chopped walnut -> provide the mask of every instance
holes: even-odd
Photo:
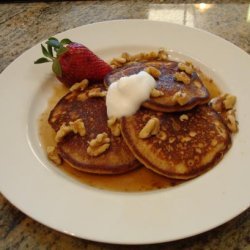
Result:
[[[184,63],[188,66],[193,68],[194,70],[194,66],[192,62],[191,61],[187,61]]]
[[[131,61],[136,62],[145,60],[145,54],[144,53],[141,53],[137,54],[131,56]]]
[[[90,147],[90,145],[87,149],[87,153],[91,156],[98,156],[103,153],[110,147],[110,143],[106,143],[106,144],[101,145],[97,147]]]
[[[188,120],[189,119],[188,115],[184,114],[182,114],[182,116],[181,114],[179,118],[180,120],[181,121]]]
[[[97,156],[105,152],[110,146],[110,137],[109,139],[107,133],[103,132],[105,133],[98,134],[96,138],[91,140],[87,149],[87,153],[91,156]]]
[[[88,96],[91,97],[105,97],[107,93],[107,91],[102,91],[101,88],[94,88],[90,90],[89,89]]]
[[[228,110],[232,109],[235,105],[236,101],[236,97],[232,95],[228,94],[225,94],[221,95],[212,99],[209,104],[210,104],[213,109],[218,112],[221,112],[225,110]]]
[[[155,136],[161,140],[165,141],[167,139],[167,135],[166,132],[162,131],[158,131],[160,132]]]
[[[58,131],[57,131],[55,139],[56,142],[60,142],[62,139],[64,137],[71,132],[75,132],[73,133],[78,134],[76,133],[81,134],[79,135],[84,136],[86,133],[85,127],[83,121],[80,119],[75,120],[77,121],[69,122],[69,125],[67,125],[64,123],[63,123]]]
[[[148,66],[150,67],[146,67],[145,70],[146,72],[155,78],[158,79],[161,74],[161,71],[156,68],[152,66]]]
[[[85,79],[80,82],[76,83],[71,86],[69,90],[72,91],[77,89],[84,90],[85,90],[88,85],[89,81],[86,79]]]
[[[235,115],[235,110],[230,110],[226,112],[226,124],[229,129],[232,133],[236,133],[238,130],[238,125]]]
[[[112,62],[111,60],[110,65],[114,68],[122,66],[122,64],[121,64],[114,59],[116,58],[112,59]]]
[[[167,61],[168,59],[168,54],[166,50],[164,49],[160,49],[158,52],[158,60]]]
[[[57,165],[61,165],[62,164],[62,160],[57,151],[55,147],[51,146],[48,146],[47,148],[47,152],[48,158],[52,161]]]
[[[111,66],[115,67],[113,68],[119,67],[126,63],[126,59],[121,57],[122,58],[116,58],[112,59],[111,63],[110,61]]]
[[[160,128],[160,122],[158,118],[154,117],[150,119],[142,129],[139,134],[139,138],[143,139],[148,138],[153,135],[155,135],[159,132]]]
[[[83,119],[78,119],[72,122],[72,121],[69,122],[69,126],[71,126],[73,132],[76,134],[77,133],[81,135],[79,136],[84,136],[86,133],[85,125],[84,124],[82,120]]]
[[[175,93],[173,97],[173,101],[174,101],[181,105],[182,106],[186,104],[187,102],[188,104],[189,99],[188,95],[186,93],[179,91]]]
[[[155,88],[153,89],[152,90],[150,94],[150,97],[155,98],[160,97],[164,95],[164,92]]]
[[[181,142],[184,143],[185,142],[189,142],[191,139],[191,137],[187,136],[185,138],[185,136],[181,138]]]
[[[103,132],[105,133],[98,134],[95,139],[92,139],[89,144],[92,147],[96,147],[101,145],[105,143],[110,143],[110,137],[109,139],[107,133]]]
[[[126,59],[122,57],[119,57],[114,59],[119,63],[123,64],[126,63]]]
[[[120,57],[112,59],[110,63],[110,65],[114,68],[120,67],[128,63],[133,62],[148,61],[152,60],[156,60],[167,61],[168,59],[168,55],[166,50],[164,49],[159,49],[159,51],[153,51],[146,53],[140,53],[133,55],[131,55],[126,52],[122,53],[122,54]]]
[[[194,137],[198,134],[194,131],[190,131],[189,134],[191,137]]]
[[[146,53],[142,53],[142,59],[151,60],[157,59],[158,57],[158,53],[154,51],[153,51]]]
[[[196,87],[200,89],[202,86],[202,84],[198,81],[196,80],[193,82]]]
[[[236,96],[230,95],[231,94],[226,94],[224,101],[223,99],[223,104],[226,110],[232,109],[235,105],[236,101]]]
[[[121,129],[120,124],[118,119],[114,117],[111,117],[107,122],[108,126],[111,130],[112,135],[115,136],[120,136],[121,132]]]
[[[177,72],[174,74],[174,78],[179,82],[183,82],[185,84],[190,84],[191,81],[189,76],[184,72]]]
[[[127,62],[126,58],[122,57],[117,57],[119,58],[115,58],[111,61],[111,65],[117,66],[121,66]]]
[[[65,136],[71,132],[72,132],[72,130],[71,126],[67,126],[64,122],[64,125],[63,123],[58,131],[57,131],[55,139],[56,142],[60,142]]]
[[[179,69],[186,72],[186,73],[191,75],[194,71],[193,65],[189,63],[179,63],[178,66]]]
[[[176,139],[175,137],[171,137],[170,136],[169,141],[170,144],[174,142]]]
[[[129,53],[125,52],[123,53],[122,53],[121,57],[125,59],[127,63],[128,62],[131,60],[130,54],[129,56]]]

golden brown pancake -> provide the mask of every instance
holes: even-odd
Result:
[[[75,90],[68,93],[62,98],[51,112],[49,118],[49,123],[55,131],[58,131],[63,123],[67,124],[71,121],[75,121],[78,119],[82,119],[86,129],[86,136],[81,136],[72,132],[66,135],[57,145],[57,150],[62,159],[78,170],[91,173],[104,174],[118,174],[127,172],[139,166],[138,162],[130,151],[123,139],[122,136],[114,137],[107,126],[107,115],[105,101],[105,97],[88,97],[87,91]],[[97,156],[90,156],[87,152],[88,142],[95,138],[98,134],[106,132],[111,141],[110,146],[105,152]]]
[[[166,113],[156,112],[143,108],[134,115],[129,117],[125,117],[121,119],[122,134],[127,144],[138,160],[148,168],[160,174],[170,178],[183,179],[189,179],[197,176],[216,164],[223,156],[229,148],[231,144],[231,138],[228,130],[222,121],[220,116],[211,108],[207,105],[203,105],[197,107],[190,111],[177,113]],[[139,139],[139,133],[145,125],[152,117],[158,118],[160,122],[160,131],[157,135],[144,139]]]
[[[139,72],[150,66],[157,68],[161,73],[160,77],[155,81],[157,82],[156,89],[161,90],[164,94],[163,96],[155,98],[151,98],[147,101],[143,103],[143,106],[157,111],[168,112],[182,111],[189,110],[198,105],[201,104],[207,103],[209,99],[209,93],[195,71],[190,77],[191,81],[190,84],[186,84],[179,82],[175,80],[174,75],[178,70],[178,62],[172,61],[150,61],[148,62],[140,62],[132,63],[128,65],[115,69],[105,77],[105,85],[108,86],[112,83],[118,80],[122,77],[131,75]],[[183,105],[181,105],[177,102],[172,99],[176,92],[180,91],[187,94],[189,100]],[[197,81],[199,86],[197,88]]]

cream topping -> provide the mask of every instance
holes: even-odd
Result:
[[[112,117],[121,118],[119,117],[133,115],[140,107],[143,102],[149,99],[151,91],[156,86],[156,82],[154,78],[148,73],[144,71],[139,72],[139,73],[128,76],[122,77],[117,81],[112,83],[109,87],[106,98],[107,113],[109,118]]]

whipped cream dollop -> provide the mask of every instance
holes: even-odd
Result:
[[[141,104],[145,101],[150,98],[150,93],[156,85],[156,81],[151,75],[144,71],[129,76],[121,77],[118,81],[114,82],[109,86],[106,98],[107,113],[109,118],[114,117],[119,118],[123,116],[129,116],[134,114],[140,108]]]

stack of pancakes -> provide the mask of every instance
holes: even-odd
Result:
[[[147,61],[132,62],[119,66],[106,76],[104,83],[99,83],[95,85],[91,85],[85,89],[77,88],[71,91],[60,100],[51,112],[49,118],[49,123],[56,132],[60,130],[61,126],[81,118],[84,123],[86,133],[83,137],[77,133],[67,133],[57,144],[56,149],[60,157],[72,167],[84,172],[100,174],[118,174],[125,173],[143,165],[154,172],[167,177],[177,179],[189,179],[199,175],[213,166],[220,160],[230,147],[231,143],[231,135],[221,115],[208,104],[210,100],[210,94],[196,71],[188,75],[190,81],[187,85],[175,79],[175,73],[181,71],[177,62],[168,60],[145,60]],[[133,115],[119,119],[121,134],[117,136],[113,134],[108,125],[107,109],[105,102],[105,96],[91,96],[87,94],[94,88],[98,88],[104,91],[114,82],[124,76],[130,76],[148,68],[153,67],[160,71],[160,75],[156,79],[156,89],[162,93],[159,97],[152,97],[142,104],[141,108]],[[110,145],[107,150],[96,156],[89,155],[87,151],[90,141],[96,138],[98,134],[105,133],[110,140]],[[156,119],[160,122],[158,132],[142,139],[139,134],[151,119]],[[176,93],[183,93],[187,98],[184,103],[174,99]]]

